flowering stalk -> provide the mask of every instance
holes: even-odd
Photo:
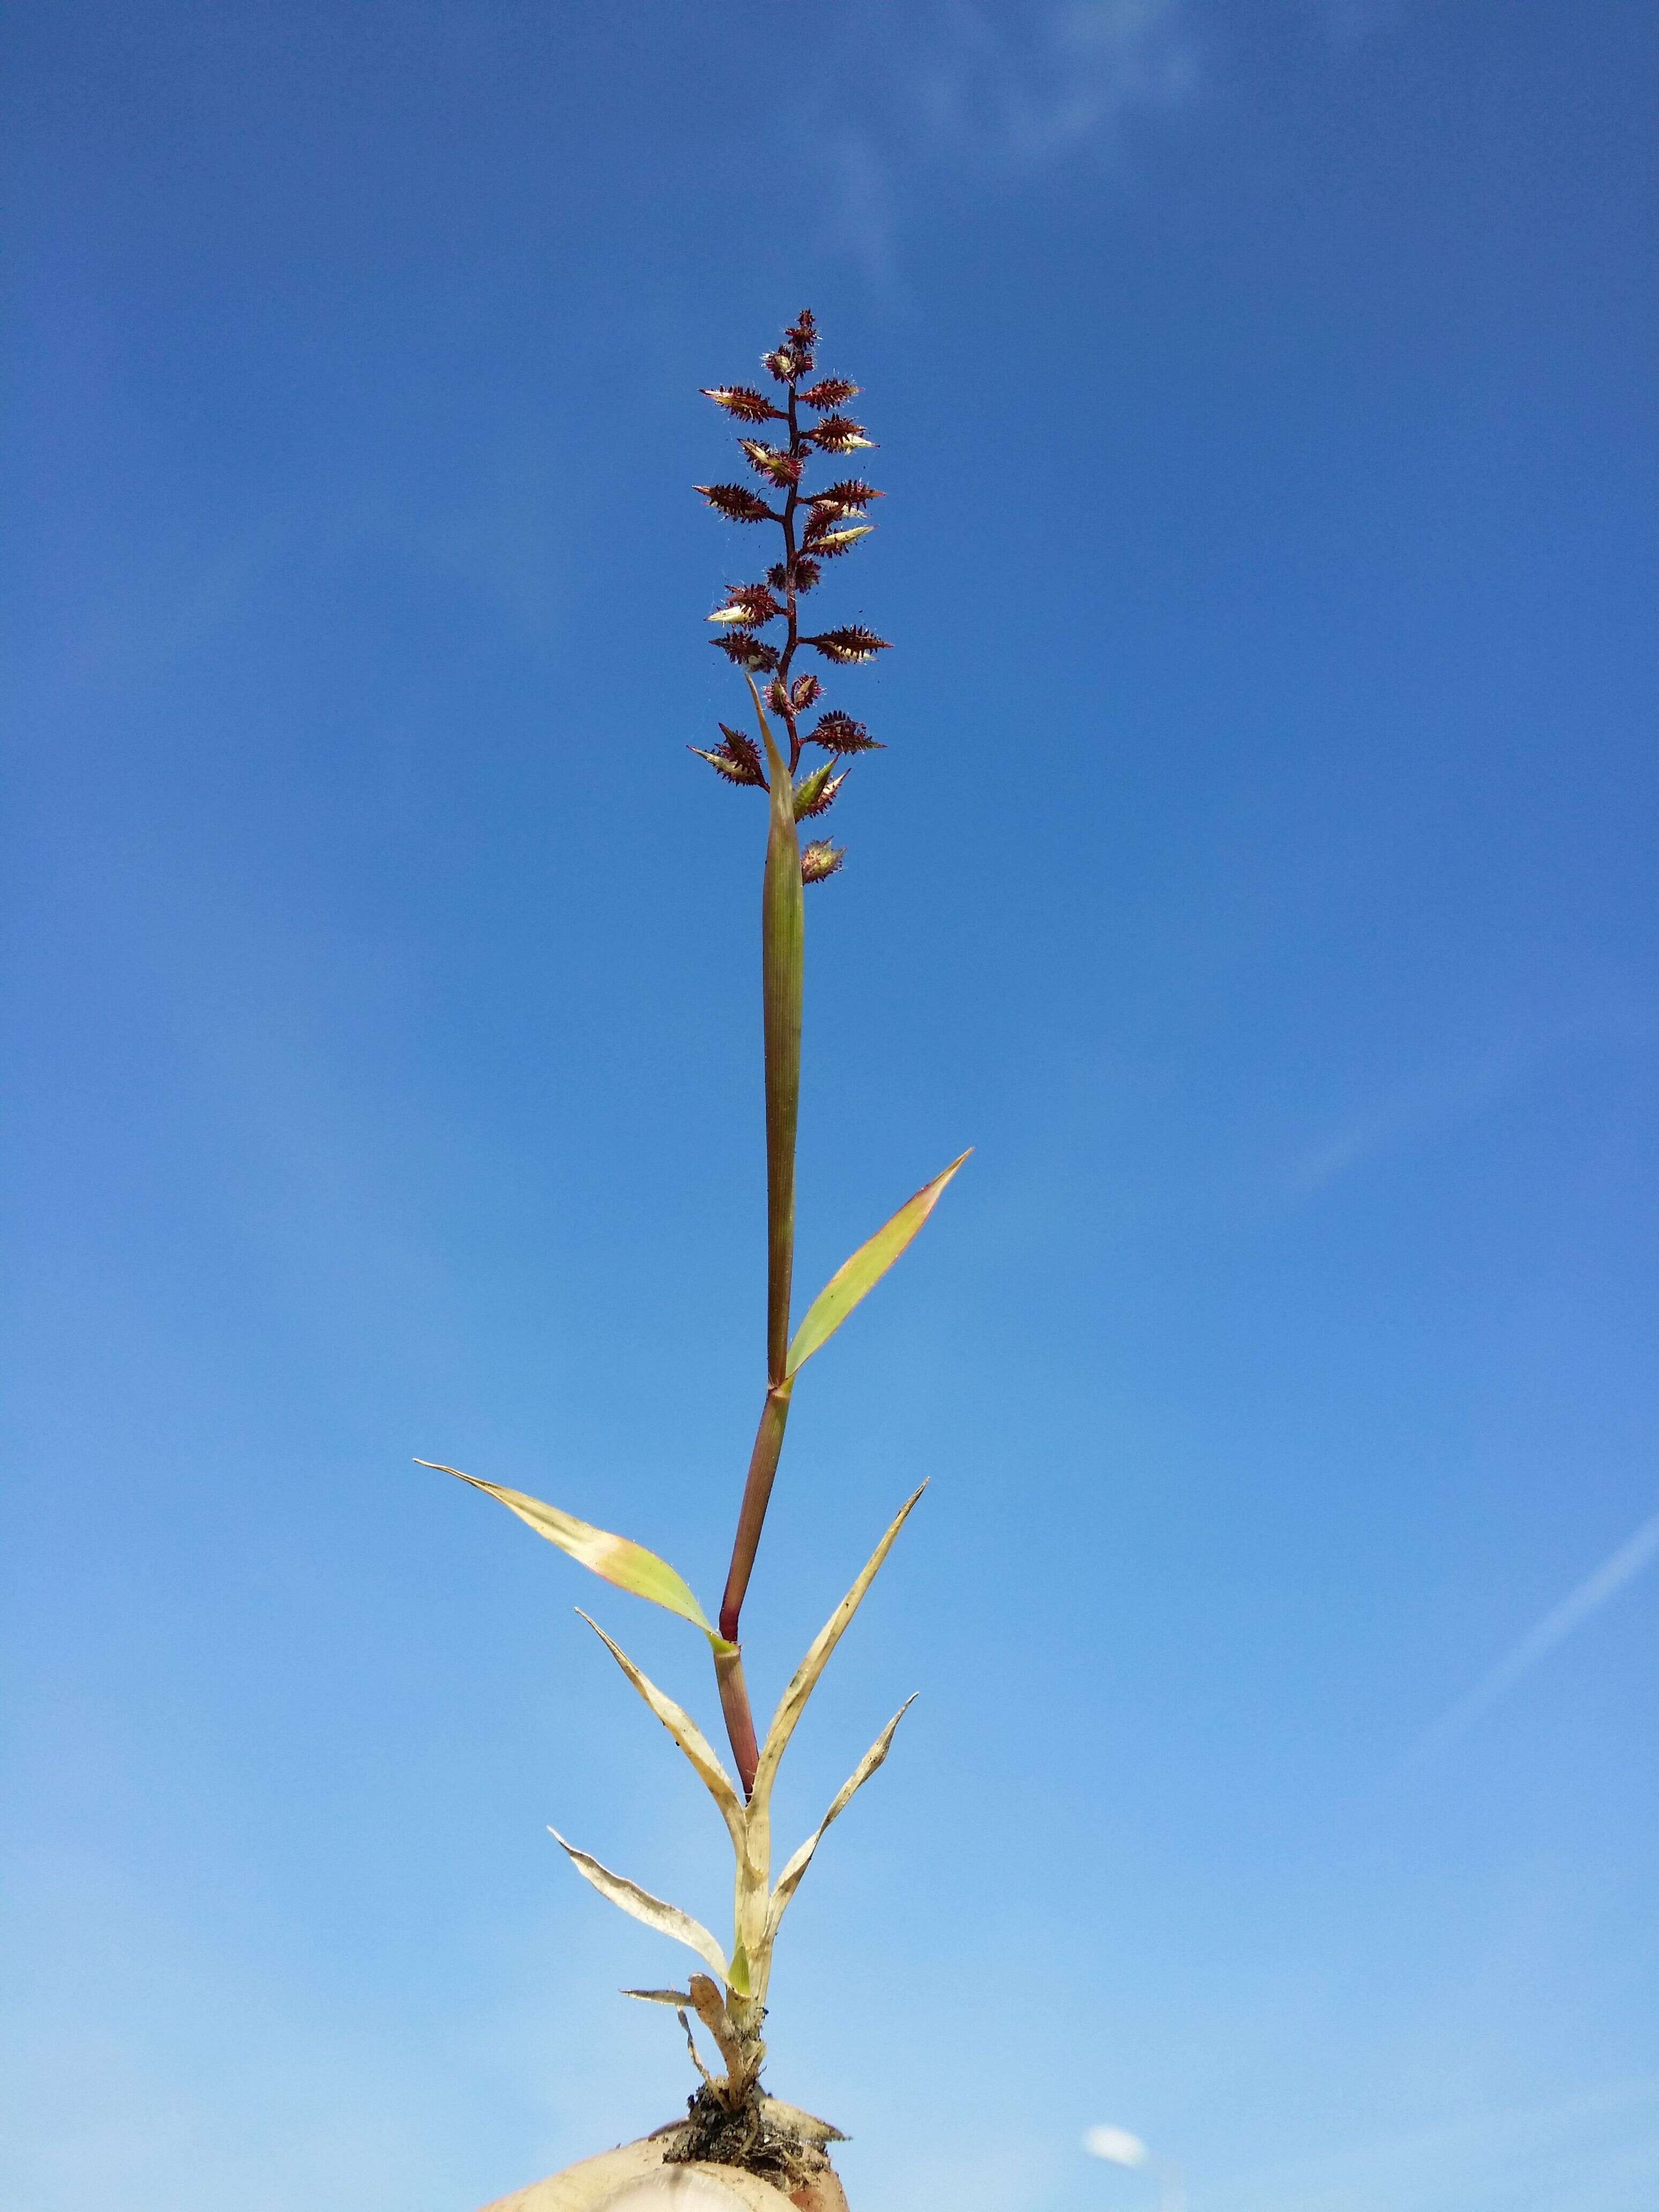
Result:
[[[872,659],[888,642],[859,625],[802,634],[801,600],[819,584],[823,562],[846,553],[872,528],[863,518],[880,492],[859,478],[809,491],[803,480],[812,459],[872,447],[861,425],[840,411],[858,387],[835,377],[802,385],[815,372],[816,325],[810,309],[786,331],[782,344],[763,358],[784,404],[749,386],[712,387],[706,394],[743,423],[782,423],[786,444],[743,435],[738,441],[750,465],[782,503],[777,508],[741,483],[696,487],[715,511],[738,523],[774,523],[781,533],[782,556],[758,583],[734,585],[710,620],[722,628],[715,643],[747,676],[762,745],[722,724],[719,749],[692,748],[729,782],[766,788],[770,803],[761,909],[768,1209],[767,1386],[738,1522],[719,1622],[723,1640],[738,1645],[740,1616],[781,1451],[793,1381],[788,1364],[804,956],[803,886],[838,872],[845,854],[826,841],[800,848],[797,823],[828,813],[847,778],[836,761],[878,747],[863,725],[833,709],[804,732],[803,720],[823,694],[817,674],[793,675],[793,659],[803,645],[836,665]],[[739,1659],[717,1662],[723,1711],[745,1796],[752,1790],[757,1749]],[[768,678],[765,701],[783,724],[787,758],[774,741],[755,676]],[[795,781],[807,744],[822,748],[830,757]],[[781,645],[762,635],[782,623]]]
[[[699,1921],[570,1844],[563,1844],[580,1873],[620,1909],[693,1951],[708,1968],[680,1988],[628,1993],[676,2009],[705,2081],[674,2158],[714,2157],[787,2178],[791,2191],[824,2166],[823,2124],[761,2095],[762,2033],[773,1951],[781,1920],[826,1830],[887,1757],[903,1707],[867,1751],[815,1831],[773,1877],[770,1801],[780,1761],[817,1682],[921,1492],[912,1494],[794,1672],[758,1745],[738,1647],[740,1617],[780,1459],[793,1387],[800,1370],[908,1247],[963,1161],[958,1158],[921,1189],[842,1265],[792,1328],[794,1179],[800,1066],[805,887],[839,872],[844,854],[825,839],[800,843],[799,823],[821,818],[837,802],[852,757],[878,748],[863,725],[839,708],[818,709],[824,689],[817,673],[793,669],[802,647],[841,667],[872,659],[887,642],[858,623],[805,631],[800,605],[819,584],[823,567],[869,533],[866,515],[880,492],[856,477],[810,489],[804,480],[812,462],[870,446],[861,427],[841,411],[857,387],[814,374],[815,321],[805,312],[763,361],[777,388],[775,399],[750,387],[720,387],[708,395],[744,426],[783,425],[777,444],[744,434],[741,449],[776,504],[740,483],[697,487],[715,511],[738,523],[775,526],[782,553],[758,582],[732,586],[713,617],[719,647],[746,678],[757,734],[721,724],[720,745],[700,752],[725,781],[768,794],[762,933],[768,1223],[765,1390],[716,1628],[681,1575],[661,1556],[532,1496],[446,1467],[603,1579],[677,1614],[708,1639],[738,1777],[734,1782],[692,1717],[599,1630],[617,1662],[707,1788],[729,1832],[736,1865],[730,1949]],[[718,2079],[702,2068],[690,2022],[695,2014],[727,2069]],[[807,746],[827,757],[806,765]]]

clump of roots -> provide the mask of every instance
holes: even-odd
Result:
[[[703,2161],[737,2167],[755,2174],[791,2197],[820,2182],[830,2169],[824,2142],[841,2139],[838,2131],[764,2095],[755,2095],[733,2109],[706,2083],[688,2100],[688,2118],[673,2130],[673,2140],[664,2154],[665,2165]]]

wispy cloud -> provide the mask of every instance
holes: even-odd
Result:
[[[1458,1066],[1426,1070],[1407,1079],[1370,1106],[1334,1128],[1304,1153],[1291,1169],[1291,1185],[1298,1194],[1310,1195],[1355,1167],[1474,1116],[1504,1090],[1537,1054],[1534,1048],[1489,1051]]]
[[[1634,1534],[1545,1616],[1466,1696],[1455,1704],[1417,1742],[1403,1764],[1406,1771],[1415,1771],[1445,1748],[1521,1680],[1640,1573],[1659,1553],[1659,1513],[1654,1514]]]
[[[1590,977],[1577,983],[1579,1002],[1570,1010],[1532,1018],[1512,1034],[1457,1058],[1421,1069],[1382,1091],[1372,1103],[1338,1122],[1291,1163],[1287,1177],[1290,1191],[1297,1196],[1310,1196],[1354,1169],[1469,1121],[1576,1053],[1645,1041],[1655,1026],[1655,1009],[1646,994],[1618,977]]]
[[[962,1],[943,15],[923,67],[923,110],[934,142],[999,167],[1032,167],[1071,153],[1086,144],[1109,143],[1133,111],[1170,106],[1194,94],[1201,82],[1200,46],[1186,0],[1078,0],[1016,15]]]
[[[894,214],[890,167],[868,138],[854,135],[844,142],[839,149],[835,182],[833,227],[839,243],[861,267],[865,275],[878,287],[890,287],[894,278]]]

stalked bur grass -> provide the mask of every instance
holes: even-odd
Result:
[[[776,528],[781,551],[759,582],[732,585],[713,616],[717,644],[746,680],[757,735],[720,723],[718,746],[692,749],[730,785],[759,789],[768,800],[761,927],[768,1229],[765,1387],[718,1620],[713,1626],[683,1577],[651,1551],[533,1498],[446,1467],[606,1581],[680,1615],[704,1634],[711,1650],[736,1778],[683,1707],[651,1682],[596,1622],[588,1622],[707,1787],[727,1829],[735,1856],[733,1930],[729,1951],[697,1920],[557,1838],[585,1878],[623,1911],[690,1948],[707,1968],[679,1988],[627,1992],[677,2010],[705,2085],[701,2099],[715,2117],[745,2123],[744,2144],[776,2136],[778,2107],[759,2092],[766,1997],[778,1925],[825,1831],[886,1757],[906,1703],[881,1731],[813,1832],[772,1878],[771,1799],[779,1765],[814,1686],[921,1492],[908,1498],[787,1684],[763,1739],[757,1739],[742,1664],[739,1621],[780,1461],[793,1392],[802,1369],[911,1243],[966,1154],[924,1186],[833,1275],[791,1330],[795,1165],[803,999],[804,889],[840,872],[845,854],[825,839],[800,843],[799,824],[822,818],[836,803],[854,757],[879,748],[861,721],[825,706],[819,675],[794,669],[803,648],[837,668],[872,660],[888,643],[859,623],[805,631],[801,613],[825,566],[866,537],[877,489],[854,476],[812,489],[805,480],[813,464],[871,447],[862,427],[842,411],[858,387],[815,373],[816,322],[806,311],[763,360],[775,388],[715,387],[706,395],[745,427],[775,426],[772,440],[744,434],[737,441],[765,494],[739,482],[696,487],[715,512],[735,523]],[[718,2051],[723,2073],[704,2068],[690,2021],[694,2014]],[[827,757],[803,767],[809,746]]]

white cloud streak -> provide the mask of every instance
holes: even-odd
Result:
[[[1036,167],[1110,137],[1131,111],[1177,105],[1197,91],[1200,79],[1199,46],[1184,0],[1071,0],[1009,22],[1008,11],[960,3],[947,11],[924,67],[924,106],[933,136],[940,146],[997,168]]]
[[[1474,1689],[1455,1705],[1419,1740],[1404,1763],[1404,1771],[1416,1771],[1455,1741],[1522,1678],[1638,1576],[1659,1553],[1659,1513],[1655,1514],[1620,1547],[1545,1616]]]

